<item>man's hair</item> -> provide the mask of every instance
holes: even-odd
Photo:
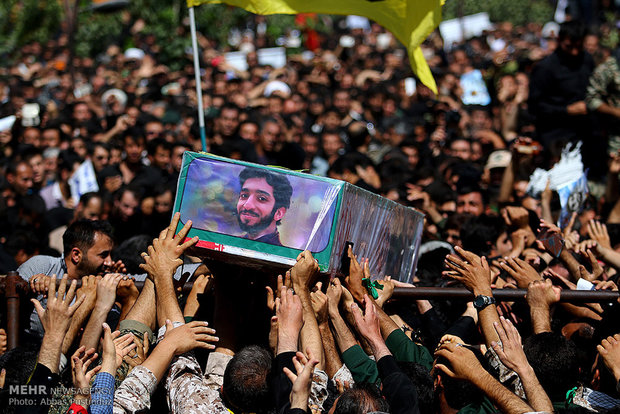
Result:
[[[378,388],[374,384],[362,383],[356,383],[353,387],[346,390],[337,401],[334,414],[363,414],[375,411],[389,412],[389,406],[386,400],[382,398]]]
[[[399,368],[404,372],[411,381],[417,393],[419,406],[421,413],[430,413],[434,411],[434,388],[433,379],[431,376],[429,371],[422,365],[414,362],[400,361],[398,363]]]
[[[33,158],[39,154],[42,158],[43,156],[43,150],[40,148],[32,146],[30,146],[26,148],[21,152],[21,158],[29,163],[32,158]]]
[[[80,249],[84,253],[94,245],[95,234],[99,233],[107,236],[113,238],[111,225],[105,221],[94,221],[83,219],[71,224],[67,229],[63,235],[64,256],[68,256],[73,248],[76,247]]]
[[[128,192],[133,194],[134,198],[136,198],[140,203],[143,197],[143,193],[142,189],[138,188],[137,186],[131,185],[123,185],[114,195],[114,201],[120,201],[124,195],[124,194]]]
[[[530,365],[532,366],[541,385],[552,401],[564,401],[567,391],[576,386],[579,378],[579,369],[578,350],[575,344],[558,333],[545,332],[539,334],[533,335],[525,340],[523,348]]]
[[[238,106],[233,103],[229,102],[226,102],[220,109],[218,117],[219,118],[224,110],[233,110],[238,112],[236,113],[240,113],[242,111],[241,110]]]
[[[91,157],[93,155],[96,148],[100,147],[109,152],[110,150],[110,146],[108,143],[104,142],[96,142],[91,145],[88,145],[88,153]]]
[[[155,156],[157,149],[157,148],[161,147],[166,151],[172,152],[173,144],[169,143],[169,142],[162,138],[159,137],[154,139],[147,143],[147,149],[148,155],[153,156]]]
[[[224,373],[222,395],[225,404],[235,412],[264,412],[270,409],[272,404],[272,399],[268,383],[268,379],[272,366],[272,357],[268,351],[258,345],[251,345],[238,351],[228,364]]]
[[[244,184],[248,179],[255,178],[264,178],[269,185],[273,188],[273,195],[275,200],[274,211],[281,207],[288,209],[290,206],[290,200],[293,192],[292,187],[287,178],[283,174],[273,173],[259,168],[247,167],[239,175],[239,182],[242,189]]]
[[[468,250],[478,255],[488,255],[502,233],[506,231],[506,224],[502,218],[495,216],[483,215],[473,218],[464,223],[460,230],[460,235],[464,250]]]
[[[145,263],[144,259],[141,257],[141,253],[147,251],[148,247],[152,242],[153,238],[148,235],[143,234],[134,236],[124,241],[112,251],[112,256],[114,260],[122,260],[127,270],[128,274],[139,274],[144,271],[138,266]]]
[[[91,191],[83,194],[80,197],[79,202],[84,206],[88,205],[89,201],[93,199],[98,198],[103,202],[103,198],[100,193]]]
[[[558,40],[561,41],[565,39],[569,39],[573,41],[578,41],[583,40],[586,34],[586,27],[579,21],[575,20],[571,21],[565,22],[560,25],[560,30],[558,36]]]
[[[266,125],[271,123],[277,125],[280,129],[280,125],[277,120],[271,117],[269,117],[265,119],[260,123],[260,128],[259,132],[262,133],[266,127]]]

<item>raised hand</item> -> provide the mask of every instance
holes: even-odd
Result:
[[[311,301],[315,316],[319,325],[328,321],[328,298],[326,294],[321,291],[322,285],[321,281],[317,283],[314,290],[310,294]]]
[[[103,326],[104,334],[102,340],[103,345],[102,360],[102,370],[115,376],[116,371],[122,363],[123,359],[129,352],[133,350],[136,346],[133,340],[133,334],[129,333],[119,338],[120,331],[115,331],[113,334],[108,324],[104,322]]]
[[[181,265],[183,261],[180,257],[186,250],[198,242],[198,237],[196,236],[184,243],[182,243],[191,228],[192,223],[190,219],[178,233],[175,238],[175,231],[180,220],[180,213],[176,212],[170,225],[160,233],[159,237],[154,239],[152,245],[148,247],[147,253],[141,253],[145,263],[140,265],[140,268],[156,279],[161,278],[171,278],[177,267]]]
[[[96,288],[97,294],[97,300],[95,306],[106,312],[110,310],[113,306],[115,302],[116,296],[116,292],[117,286],[123,277],[123,275],[116,273],[108,273],[99,281]]]
[[[363,287],[362,280],[365,277],[363,268],[357,260],[357,257],[353,253],[350,246],[347,253],[350,260],[350,266],[349,275],[345,278],[345,282],[348,288],[354,299],[361,303],[365,294],[366,294],[366,289]]]
[[[304,323],[302,303],[299,297],[291,290],[282,285],[281,289],[280,298],[276,299],[276,313],[278,325],[278,348],[281,350],[296,351],[299,334]]]
[[[379,307],[383,308],[384,304],[391,298],[394,290],[395,285],[390,276],[386,276],[383,280],[377,282],[382,285],[383,289],[378,289],[378,297],[375,302]]]
[[[213,279],[213,275],[209,274],[200,274],[193,283],[192,289],[189,294],[187,298],[183,313],[184,316],[189,316],[194,317],[199,309],[200,305],[198,298],[198,295],[204,293],[210,283]]]
[[[301,352],[297,352],[295,357],[293,358],[293,362],[296,372],[294,373],[286,367],[283,370],[293,385],[290,397],[291,409],[299,408],[305,411],[307,409],[314,369],[318,362],[309,349],[307,351],[307,357]]]
[[[275,311],[275,299],[280,297],[280,294],[282,286],[286,286],[288,288],[292,288],[291,275],[290,270],[285,273],[285,277],[278,275],[277,280],[277,288],[275,292],[273,290],[270,286],[266,286],[267,296],[267,306],[272,312]]]
[[[108,270],[111,273],[120,273],[125,274],[128,272],[127,271],[126,267],[122,261],[123,260],[118,260],[112,264]]]
[[[55,275],[51,278],[48,290],[48,299],[46,310],[37,299],[32,299],[36,311],[42,323],[45,332],[52,332],[55,334],[64,336],[68,328],[73,315],[85,299],[85,295],[80,296],[71,306],[71,303],[75,296],[77,282],[73,280],[68,291],[66,289],[68,278],[66,273],[62,279],[57,294],[56,291],[56,279]]]
[[[607,229],[606,225],[599,222],[595,220],[590,220],[587,225],[587,232],[590,238],[594,240],[602,246],[610,249],[612,248],[610,238]]]
[[[445,260],[445,264],[450,270],[441,273],[446,276],[461,282],[475,295],[491,295],[491,285],[490,287],[491,273],[490,268],[485,257],[481,258],[473,253],[465,250],[459,247],[454,247],[459,256],[449,254]]]
[[[501,343],[495,342],[491,343],[493,348],[504,365],[510,369],[518,373],[522,373],[529,367],[529,363],[523,350],[520,334],[510,320],[500,317],[500,323],[495,322],[494,327],[500,339]]]
[[[194,349],[199,348],[211,350],[215,349],[215,344],[220,338],[214,336],[215,330],[208,327],[208,323],[204,321],[193,321],[175,328],[170,320],[166,320],[166,332],[164,336],[164,341],[166,341],[167,345],[172,347],[175,355],[180,355],[188,352]]]
[[[561,289],[553,285],[550,279],[543,280],[532,281],[528,286],[527,291],[526,299],[530,308],[544,308],[549,309],[552,304],[559,302],[560,298]]]
[[[312,257],[311,252],[306,250],[300,253],[297,258],[297,262],[290,271],[293,287],[297,290],[302,288],[309,289],[312,283],[312,280],[319,271],[319,266],[316,260]]]
[[[327,289],[328,305],[328,310],[330,315],[334,315],[339,314],[339,305],[343,292],[343,288],[339,279],[335,278],[331,280],[329,285]]]
[[[434,367],[452,378],[462,379],[470,381],[477,376],[484,370],[474,353],[458,342],[452,341],[441,344],[435,354],[436,357],[443,357],[449,364],[449,366],[443,363],[435,363]]]
[[[149,349],[149,337],[146,331],[143,336],[142,340],[138,339],[134,334],[133,341],[136,347],[123,357],[123,359],[129,366],[134,367],[142,364],[146,359],[148,355]]]
[[[520,288],[527,288],[530,282],[538,280],[541,280],[540,274],[530,265],[526,262],[518,258],[509,258],[504,262],[500,262],[499,266],[517,281],[517,286]]]
[[[364,309],[364,315],[358,305],[354,303],[351,307],[356,327],[359,333],[370,342],[383,340],[380,329],[379,318],[374,304],[370,299],[368,295],[364,295],[363,299]]]
[[[620,380],[620,334],[616,334],[603,340],[600,345],[597,346],[597,349],[605,364],[616,380],[616,381]]]
[[[95,374],[101,370],[101,366],[97,366],[89,371],[88,369],[91,364],[97,360],[98,355],[93,347],[87,350],[82,346],[71,356],[71,361],[73,385],[74,385],[76,394],[86,397],[90,396],[90,381]]]
[[[590,282],[597,280],[604,274],[604,270],[599,263],[597,259],[590,249],[587,249],[585,252],[591,264],[592,272],[588,272],[586,268],[583,265],[579,265],[579,269],[580,277]]]

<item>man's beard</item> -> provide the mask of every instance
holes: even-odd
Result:
[[[273,221],[273,213],[269,216],[262,218],[257,224],[251,225],[242,222],[240,215],[242,213],[237,213],[237,219],[241,230],[250,234],[256,234],[260,232],[270,226]],[[245,211],[241,210],[247,214],[255,214],[252,212]]]
[[[81,276],[92,275],[98,275],[103,273],[105,269],[105,265],[101,265],[100,267],[95,267],[84,255],[78,267],[78,270]]]

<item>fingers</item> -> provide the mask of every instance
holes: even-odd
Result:
[[[291,277],[291,273],[289,269],[285,274],[284,285],[289,288],[293,287],[292,286]]]
[[[77,286],[77,281],[75,280],[73,280],[70,285],[69,289],[64,300],[67,304],[70,304],[73,300],[74,299]]]
[[[297,375],[292,372],[289,368],[285,367],[284,366],[283,371],[289,380],[293,383],[296,381],[297,377]],[[293,361],[295,361],[295,358],[293,358]]]
[[[31,301],[33,304],[38,316],[40,320],[43,320],[44,315],[45,311],[40,302],[36,299],[31,299]]]
[[[143,339],[143,349],[144,355],[145,357],[148,353],[150,344],[149,341],[149,337],[147,332],[144,332]]]
[[[184,251],[189,248],[193,246],[199,241],[199,237],[197,236],[195,236],[192,238],[180,245],[180,248]],[[183,236],[183,237],[178,240],[184,240],[185,236]],[[190,223],[191,223],[191,221],[187,222]]]
[[[187,235],[189,232],[192,226],[192,221],[188,220],[180,231],[178,232],[177,237],[179,237],[179,240],[184,240]],[[178,215],[180,221],[180,213],[178,213],[174,216]],[[171,236],[170,233],[169,231],[168,238],[172,237]],[[173,228],[176,229],[176,226]],[[178,225],[178,221],[177,219],[177,223]]]
[[[48,290],[48,298],[51,300],[57,296],[55,296],[56,292],[56,281],[57,283],[56,277],[57,277],[55,273],[51,278]]]
[[[438,369],[447,375],[452,378],[456,377],[456,374],[447,367],[446,365],[437,363],[439,364],[437,364],[434,365],[435,368]]]
[[[79,357],[80,354],[84,352],[85,348],[85,346],[81,346],[76,350],[72,356],[72,358]]]
[[[63,301],[65,296],[66,288],[68,279],[68,275],[66,274],[62,277],[59,288],[57,296],[58,300]]]
[[[73,315],[75,312],[82,304],[85,300],[86,296],[85,294],[82,294],[74,303],[73,305],[69,307],[68,311],[70,315]]]
[[[364,314],[366,318],[370,317],[374,317],[376,313],[376,310],[373,302],[372,302],[367,294],[365,294],[363,299],[364,299],[365,310],[365,314]]]
[[[353,315],[356,326],[358,327],[363,325],[363,318],[360,307],[355,303],[354,302],[351,306],[351,312]]]

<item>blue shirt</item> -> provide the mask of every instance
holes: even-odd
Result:
[[[115,385],[115,381],[114,376],[107,372],[99,372],[96,376],[91,389],[91,401],[89,409],[91,414],[112,414],[113,408]]]

